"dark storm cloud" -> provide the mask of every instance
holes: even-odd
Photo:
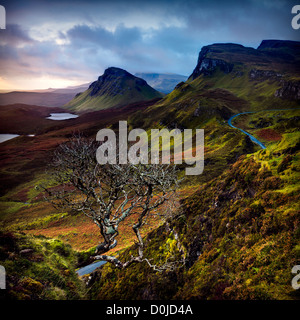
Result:
[[[29,43],[33,42],[33,41],[20,25],[16,24],[7,24],[5,30],[0,30],[0,44],[18,45],[22,43]]]
[[[17,66],[10,67],[14,62],[24,72],[31,68],[32,72],[43,74],[57,74],[61,73],[61,77],[71,76],[79,81],[89,81],[103,72],[105,68],[113,65],[124,68],[131,72],[173,72],[189,75],[195,66],[198,53],[202,46],[217,42],[233,42],[255,47],[264,39],[273,38],[295,40],[299,39],[299,32],[291,29],[291,9],[295,2],[282,0],[246,0],[242,1],[232,0],[226,1],[204,0],[200,1],[186,0],[118,1],[42,0],[32,0],[22,1],[11,0],[2,2],[6,9],[8,26],[6,30],[0,30],[1,58],[11,62],[1,66],[1,70],[7,75],[17,71]]]
[[[117,49],[125,46],[129,46],[142,40],[141,37],[141,31],[137,27],[131,28],[127,28],[123,25],[118,25],[115,31],[109,31],[102,27],[90,27],[86,25],[75,25],[72,29],[68,30],[66,34],[66,38],[71,40],[72,43],[79,45],[92,43],[104,48],[112,49],[113,48]]]

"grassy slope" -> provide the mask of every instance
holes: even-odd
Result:
[[[173,272],[157,274],[145,265],[138,265],[125,271],[119,271],[108,265],[103,267],[102,276],[91,288],[92,298],[105,299],[247,299],[288,299],[299,298],[299,294],[291,286],[291,268],[300,261],[299,240],[300,235],[299,206],[299,176],[300,172],[299,161],[299,133],[291,124],[282,134],[283,138],[278,142],[271,142],[268,149],[241,157],[219,177],[199,187],[194,194],[183,199],[179,211],[181,215],[167,226],[163,226],[149,236],[147,255],[159,264],[161,258],[165,259],[164,252],[172,252],[178,261],[183,256],[186,260],[185,266]],[[285,115],[289,120],[295,116],[295,112]],[[130,254],[129,250],[124,253],[124,257]],[[178,241],[174,240],[177,233]]]
[[[124,87],[124,93],[116,95],[112,94],[104,94],[92,96],[90,94],[92,89],[89,89],[77,96],[65,105],[64,107],[72,111],[80,112],[89,110],[100,110],[127,105],[128,104],[137,102],[142,101],[146,101],[157,98],[161,98],[163,95],[149,86],[142,86],[138,88],[135,87],[135,83],[131,80],[125,80],[127,81],[122,81],[121,86]]]
[[[1,123],[9,127],[14,125],[18,130],[18,134],[25,135],[31,133],[32,125],[38,123],[38,130],[34,138],[23,136],[0,144],[1,162],[1,187],[2,195],[0,203],[0,225],[1,229],[0,244],[0,264],[6,268],[7,276],[8,297],[14,299],[83,299],[85,292],[81,282],[74,273],[74,269],[80,261],[77,254],[68,243],[78,250],[90,249],[96,246],[100,240],[99,231],[89,219],[64,212],[59,212],[45,202],[36,186],[42,183],[47,183],[48,179],[44,172],[45,166],[51,157],[52,150],[75,131],[82,131],[88,136],[94,136],[99,129],[106,127],[121,120],[126,120],[130,114],[155,102],[151,102],[135,104],[109,111],[99,111],[83,115],[76,119],[56,122],[44,119],[51,112],[59,111],[57,109],[23,105],[8,106],[1,109]],[[131,239],[126,236],[121,242],[122,247],[126,247],[132,244]],[[28,255],[24,255],[19,252],[28,248],[34,250]],[[40,237],[32,236],[44,234],[49,238]],[[84,255],[90,256],[90,251]]]
[[[290,285],[292,265],[299,264],[299,184],[299,126],[298,111],[282,111],[280,118],[274,113],[260,113],[247,115],[248,119],[244,125],[255,135],[262,138],[268,147],[267,151],[260,151],[239,132],[229,129],[225,122],[232,114],[244,111],[253,111],[269,109],[285,109],[299,107],[299,102],[276,98],[274,94],[281,84],[277,79],[266,79],[250,80],[249,71],[254,68],[284,72],[285,80],[298,79],[292,65],[284,64],[281,59],[273,62],[258,60],[254,54],[253,59],[240,59],[241,63],[234,66],[232,73],[226,75],[217,69],[211,76],[201,76],[178,87],[153,107],[141,113],[135,113],[131,119],[131,125],[145,128],[158,127],[205,128],[205,167],[204,174],[193,179],[191,183],[201,185],[193,195],[182,200],[178,218],[148,235],[147,257],[160,264],[171,251],[177,260],[186,259],[185,266],[173,272],[157,274],[145,265],[137,265],[130,270],[119,271],[108,265],[103,267],[101,278],[91,287],[91,297],[99,299],[257,299],[291,299],[299,297]],[[275,118],[272,124],[263,128],[274,131],[265,131],[249,126],[251,120],[255,122],[257,118]],[[124,260],[136,249],[132,247],[123,253]],[[230,55],[223,54],[222,59],[235,59]],[[238,157],[238,155],[256,152],[251,155]]]
[[[83,284],[79,279],[75,272],[75,267],[78,260],[78,256],[72,249],[70,245],[66,245],[62,242],[58,240],[53,240],[42,237],[32,237],[19,234],[4,233],[0,232],[0,251],[1,263],[5,268],[7,275],[5,297],[9,299],[33,300],[48,299],[71,300],[84,299],[86,292]]]
[[[45,119],[52,113],[61,112],[65,112],[65,110],[61,108],[47,107],[38,107],[33,105],[17,104],[12,104],[14,105],[0,106],[0,133],[32,134],[40,134],[41,128],[46,129],[53,127],[54,124],[53,121]]]
[[[21,192],[22,185],[34,180],[38,174],[44,173],[47,162],[49,162],[53,151],[58,144],[63,142],[75,132],[83,131],[86,136],[95,137],[98,130],[116,123],[120,120],[126,120],[130,114],[143,109],[152,104],[157,100],[140,103],[136,103],[115,109],[97,111],[84,114],[75,119],[59,121],[48,120],[44,118],[51,112],[56,109],[35,106],[19,105],[8,106],[0,108],[0,122],[4,129],[10,128],[14,131],[1,131],[4,132],[17,133],[23,136],[21,136],[9,141],[0,144],[0,156],[1,160],[0,175],[0,192],[1,196],[13,189],[16,188],[14,193]],[[36,137],[27,137],[28,134],[36,134]]]
[[[155,259],[165,259],[166,253],[178,246],[174,238],[175,233],[179,235],[179,245],[187,261],[187,267],[180,269],[176,272],[157,275],[142,264],[124,272],[119,272],[109,266],[105,267],[102,279],[93,286],[91,292],[93,298],[126,298],[130,299],[141,298],[273,298],[281,299],[294,297],[289,287],[290,279],[290,267],[295,261],[297,230],[298,223],[295,215],[297,200],[294,196],[298,180],[296,175],[299,170],[297,166],[298,153],[292,155],[292,159],[286,158],[288,150],[294,148],[298,139],[292,119],[298,114],[294,111],[280,113],[281,115],[273,125],[283,138],[278,142],[271,141],[269,146],[271,151],[259,152],[240,160],[218,179],[207,183],[192,196],[186,197],[194,189],[183,189],[181,206],[184,216],[172,224],[173,233],[165,226],[151,233],[147,254]],[[43,234],[75,244],[81,242],[81,249],[92,247],[99,241],[97,230],[91,231],[92,223],[79,217],[53,211],[42,203],[27,204],[9,201],[4,203],[7,207],[5,220],[9,229],[35,234]],[[240,155],[257,150],[241,133],[231,128],[218,115],[206,121],[206,159],[205,174],[198,177],[190,183],[195,184],[202,183],[219,174]],[[32,202],[38,194],[34,189],[35,182],[10,192],[6,198]],[[211,194],[221,199],[218,207],[213,210]],[[268,268],[270,253],[279,258]],[[132,242],[126,238],[119,243],[123,249]],[[260,114],[253,114],[247,123],[259,120]],[[37,296],[33,293],[32,298],[47,298],[48,295]],[[227,188],[233,193],[228,199]],[[59,292],[58,298],[64,297],[65,293]],[[32,279],[41,282],[32,273]],[[114,290],[108,290],[107,286],[111,287],[115,285]],[[225,264],[223,256],[229,257]],[[203,251],[198,260],[197,253]],[[243,261],[251,259],[245,266]],[[199,225],[199,221],[204,221],[204,225]],[[266,276],[273,272],[274,277]],[[282,202],[281,208],[276,207]],[[134,284],[139,279],[139,285]],[[38,177],[39,182],[44,178]],[[240,225],[239,230],[234,227]],[[256,196],[251,196],[254,191]],[[240,253],[241,248],[245,253]],[[191,231],[187,232],[187,226]]]
[[[291,265],[296,263],[298,229],[296,192],[298,185],[299,134],[294,119],[297,113],[288,111],[281,113],[282,121],[277,121],[263,128],[275,131],[278,138],[265,141],[268,146],[267,151],[263,152],[240,132],[228,126],[226,120],[233,114],[243,111],[294,107],[298,103],[273,97],[279,83],[270,80],[250,81],[248,75],[249,65],[243,66],[243,74],[239,73],[242,65],[238,65],[232,74],[225,75],[218,70],[210,76],[202,76],[179,87],[155,105],[143,110],[134,107],[133,112],[101,111],[73,120],[72,125],[66,126],[67,122],[41,131],[41,135],[31,152],[40,159],[58,142],[58,138],[63,139],[75,129],[94,134],[102,126],[115,125],[119,119],[128,119],[131,128],[205,128],[205,173],[187,180],[183,187],[180,199],[182,216],[168,226],[164,225],[150,233],[147,255],[156,260],[165,259],[167,254],[173,251],[177,257],[183,256],[187,259],[185,267],[174,272],[157,275],[143,265],[138,265],[126,271],[119,272],[108,265],[104,267],[103,277],[92,287],[91,298],[143,298],[147,299],[156,298],[292,298],[294,293],[289,286]],[[23,231],[34,234],[45,234],[49,236],[82,245],[76,248],[86,249],[99,241],[95,232],[84,219],[61,212],[53,212],[41,202],[35,202],[37,194],[33,186],[45,178],[39,173],[35,178],[23,183],[19,180],[2,199],[4,209],[3,220],[7,229]],[[20,151],[19,141],[5,143],[3,152],[7,157],[2,170],[5,174],[28,172],[28,167],[24,166],[24,159],[31,147],[25,140]],[[273,116],[257,113],[244,118],[237,117],[237,124],[243,126],[259,137],[273,134],[256,127],[260,117],[269,118]],[[28,166],[42,166],[41,162],[34,162],[28,158]],[[124,238],[121,242],[126,247],[133,240]],[[270,264],[271,256],[279,258]],[[17,149],[18,158],[12,157]],[[187,196],[198,188],[193,196]],[[180,241],[175,241],[175,233]],[[27,205],[18,201],[32,203]],[[123,255],[129,255],[128,249]],[[192,290],[195,280],[197,285]],[[241,158],[238,156],[252,154]]]

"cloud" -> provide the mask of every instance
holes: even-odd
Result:
[[[131,0],[123,1],[75,0],[71,2],[66,0],[27,0],[26,2],[10,0],[3,3],[6,8],[8,25],[6,30],[0,30],[1,61],[0,70],[7,77],[15,77],[19,75],[38,76],[52,75],[56,77],[67,78],[81,82],[87,82],[97,78],[107,67],[114,66],[126,69],[130,72],[171,72],[189,75],[196,64],[198,54],[202,46],[217,42],[234,42],[249,46],[258,46],[262,39],[273,38],[296,40],[298,35],[290,26],[292,1],[276,0],[246,0],[242,1],[232,0],[225,1],[209,0],[196,1],[192,0],[161,0],[143,1]]]
[[[77,25],[72,28],[63,34],[62,38],[68,43],[66,50],[77,52],[80,51],[80,55],[90,55],[89,64],[97,63],[96,59],[98,59],[98,64],[102,59],[102,65],[111,66],[111,63],[117,63],[119,67],[123,67],[132,72],[137,72],[141,70],[156,71],[162,70],[165,72],[173,70],[173,72],[183,72],[184,70],[181,66],[192,69],[188,62],[189,56],[188,51],[192,50],[195,55],[199,47],[199,43],[195,44],[181,28],[177,27],[169,27],[163,26],[158,29],[143,29],[136,27],[127,27],[123,24],[119,24],[113,31],[100,26],[95,27],[86,25]],[[193,64],[196,62],[193,58]],[[186,53],[185,57],[181,56]]]
[[[100,47],[110,49],[114,49],[118,50],[120,48],[127,47],[142,40],[141,37],[141,31],[136,27],[132,28],[128,28],[121,24],[116,27],[115,31],[110,31],[103,27],[99,26],[95,27],[91,27],[87,25],[77,25],[67,31],[65,35],[74,45],[81,46],[84,44],[88,46],[89,45],[96,45]]]
[[[22,27],[21,29],[21,26],[17,24],[7,24],[5,29],[0,30],[0,45],[12,45],[14,46],[26,43],[32,43],[33,41],[30,37],[27,32],[26,33]]]

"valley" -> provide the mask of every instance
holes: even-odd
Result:
[[[300,223],[299,219],[300,137],[299,63],[300,59],[299,42],[265,41],[256,49],[234,44],[214,44],[201,48],[195,69],[187,80],[176,85],[173,91],[165,96],[122,69],[110,68],[84,91],[64,105],[50,107],[16,103],[0,106],[0,134],[14,133],[19,137],[0,143],[1,169],[0,185],[1,215],[0,250],[1,262],[7,270],[9,294],[12,299],[156,299],[280,299],[299,299],[299,293],[290,286],[291,268],[299,263],[299,252]],[[137,263],[124,270],[107,263],[91,273],[93,280],[86,285],[77,276],[76,269],[91,264],[96,245],[102,240],[97,226],[85,216],[72,211],[57,210],[45,201],[40,185],[50,183],[46,169],[56,148],[77,132],[94,139],[99,129],[108,128],[117,131],[120,120],[127,120],[129,129],[143,128],[148,134],[152,128],[181,129],[204,129],[204,172],[198,176],[184,176],[185,164],[179,165],[181,182],[177,194],[172,219],[165,221],[159,218],[159,212],[149,220],[142,233],[146,243],[145,256],[158,265],[170,262],[184,261],[181,266],[164,272],[155,272],[145,263]],[[137,251],[132,225],[134,220],[130,219],[120,226],[117,246],[108,252],[125,260]],[[73,113],[72,119],[50,120],[49,115]]]

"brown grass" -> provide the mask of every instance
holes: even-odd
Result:
[[[256,136],[257,134],[258,138],[266,141],[277,141],[281,140],[282,136],[281,134],[270,128],[265,128],[267,129],[262,129],[258,131],[256,131]]]
[[[63,218],[50,222],[45,228],[36,228],[23,231],[26,233],[36,235],[42,235],[51,238],[58,238],[70,244],[75,250],[86,250],[99,244],[102,240],[98,227],[94,224],[92,220],[82,214],[71,215],[71,214]],[[135,235],[131,226],[136,222],[136,215],[132,215],[119,226],[118,246],[110,251],[112,253],[127,247],[133,244],[135,240]],[[162,222],[161,218],[154,214],[151,217],[147,222],[147,226],[146,224],[141,231],[142,236],[144,236],[159,226]],[[38,208],[43,211],[48,210],[55,211],[47,204],[41,203],[32,213],[28,212],[29,208],[26,210],[22,209],[22,213],[28,217],[39,216],[37,212]],[[177,199],[175,201],[177,207],[181,198],[190,195],[195,191],[194,188],[188,187],[179,191]],[[165,209],[161,208],[161,213]],[[42,216],[42,212],[40,212],[40,216]],[[21,214],[20,212],[17,216]]]

